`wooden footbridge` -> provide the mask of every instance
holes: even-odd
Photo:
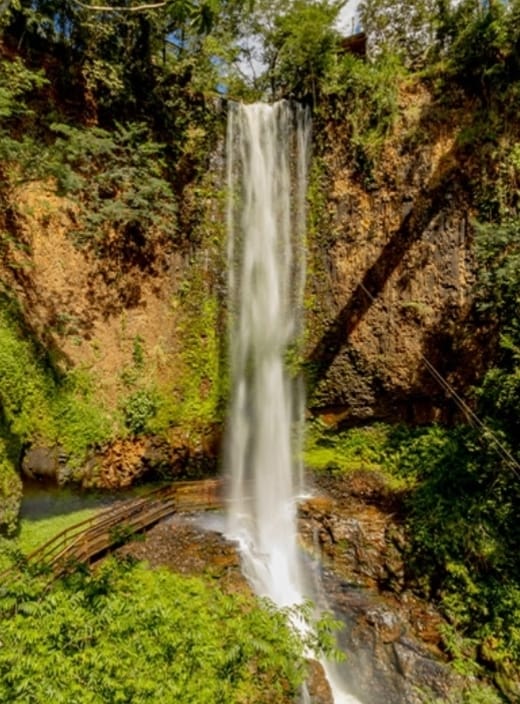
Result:
[[[176,483],[150,492],[140,497],[119,502],[105,509],[101,510],[92,517],[77,523],[63,530],[31,553],[26,558],[28,564],[40,568],[56,577],[63,575],[80,564],[88,564],[111,549],[120,545],[133,535],[147,530],[160,521],[177,513],[213,509],[221,507],[222,501],[220,493],[221,481],[213,479],[209,480]],[[8,579],[13,570],[10,569],[0,573],[0,581]]]

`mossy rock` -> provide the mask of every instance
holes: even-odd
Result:
[[[22,498],[22,484],[21,479],[14,465],[3,453],[3,444],[0,439],[0,532],[11,535],[15,532]]]

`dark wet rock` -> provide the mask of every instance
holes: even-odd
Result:
[[[309,672],[306,685],[311,704],[334,704],[332,692],[322,665],[317,660],[309,660],[308,662]]]
[[[61,484],[65,482],[69,477],[71,471],[67,464],[68,457],[60,447],[33,446],[28,448],[23,456],[21,464],[23,475],[31,479],[41,479],[54,481]]]
[[[423,643],[415,636],[410,616],[397,600],[385,597],[372,590],[352,586],[338,578],[332,571],[328,570],[324,573],[323,585],[337,616],[346,624],[339,637],[339,645],[346,656],[346,662],[341,665],[342,676],[352,692],[365,704],[424,704],[436,697],[443,700],[460,685],[459,678],[452,672],[439,651]]]
[[[401,497],[392,495],[383,478],[375,472],[360,471],[338,481],[329,479],[321,482],[321,488],[331,489],[303,502],[299,512],[299,524],[301,537],[321,569],[322,589],[338,618],[346,624],[338,641],[348,660],[341,666],[342,675],[352,692],[365,704],[423,704],[436,697],[444,700],[461,685],[461,678],[453,673],[441,648],[440,626],[444,621],[432,605],[420,599],[408,589],[405,578],[406,538],[400,510]]]
[[[404,630],[404,626],[402,621],[394,610],[388,607],[384,604],[377,604],[366,611],[365,616],[367,623],[373,626],[381,642],[385,644],[394,642],[402,636]]]
[[[391,522],[389,515],[373,505],[351,500],[342,504],[334,499],[318,497],[304,501],[300,509],[300,531],[305,541],[319,557],[329,564],[334,563],[335,569],[354,583],[368,587],[376,587],[392,583],[401,584],[404,578],[404,558],[399,546],[403,542],[402,527]]]

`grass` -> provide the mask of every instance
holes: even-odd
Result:
[[[49,488],[45,490],[32,488],[26,489],[22,503],[21,515],[16,536],[9,538],[0,538],[0,572],[12,566],[20,556],[26,556],[64,530],[78,523],[94,516],[114,501],[140,496],[150,491],[150,485],[139,485],[121,494],[81,493],[68,488]]]
[[[67,513],[45,516],[35,519],[26,516],[20,520],[18,534],[12,538],[0,537],[0,572],[14,567],[19,561],[62,531],[74,525],[95,515],[101,508],[92,506],[74,510]]]
[[[307,433],[304,454],[305,463],[314,470],[327,470],[340,473],[361,469],[381,469],[383,457],[382,452],[387,435],[387,429],[383,426],[375,426],[364,428],[358,428],[343,432],[332,432],[319,423],[313,423]]]
[[[308,425],[306,434],[303,458],[306,466],[315,471],[329,473],[336,476],[362,470],[367,471],[375,471],[384,475],[393,489],[398,490],[414,485],[416,478],[414,472],[403,472],[399,460],[399,439],[400,429],[379,423],[368,426],[341,431],[329,428],[318,421]]]
[[[142,484],[120,494],[105,494],[100,492],[84,493],[65,487],[61,488],[33,489],[26,489],[22,505],[18,534],[15,540],[17,546],[24,554],[28,554],[60,532],[80,522],[92,517],[115,501],[141,496],[150,491],[150,486]]]
[[[92,508],[79,509],[70,513],[33,520],[29,518],[23,518],[20,522],[20,527],[17,542],[20,550],[25,554],[29,554],[41,545],[62,531],[74,525],[95,515],[99,512],[100,508]]]

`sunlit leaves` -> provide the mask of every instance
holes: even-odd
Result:
[[[259,608],[252,597],[228,595],[205,586],[200,580],[181,578],[165,571],[149,571],[143,567],[106,564],[93,576],[74,575],[40,599],[24,598],[15,614],[4,620],[0,653],[0,700],[12,702],[108,703],[123,702],[149,702],[198,704],[219,702],[225,704],[291,700],[304,674],[301,638],[287,624],[287,615],[266,603]],[[5,603],[0,595],[0,607]]]
[[[11,60],[4,58],[0,60],[0,119],[5,120],[9,118],[22,116],[31,111],[24,99],[34,90],[42,88],[48,81],[40,71],[32,71],[25,66],[22,61],[18,58]]]

